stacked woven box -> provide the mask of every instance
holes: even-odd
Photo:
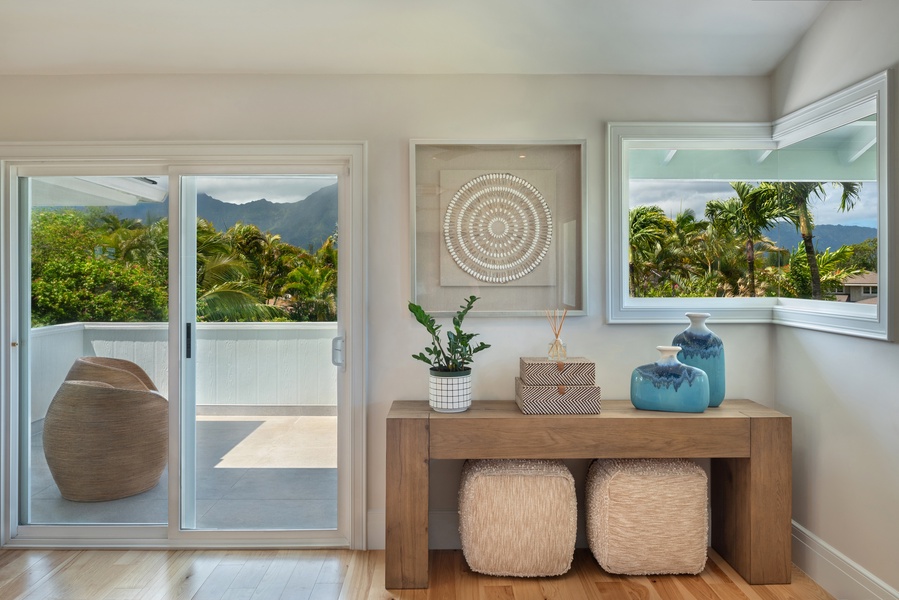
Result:
[[[520,362],[520,376],[516,378],[516,402],[524,414],[599,414],[601,408],[600,389],[595,380],[595,363],[583,357],[568,358],[562,362],[544,358],[521,357]]]

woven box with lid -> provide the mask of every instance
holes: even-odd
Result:
[[[585,358],[577,357],[559,361],[544,358],[522,357],[520,361],[520,377],[516,378],[516,401],[524,414],[599,414],[601,406],[599,386],[595,385],[595,363]]]
[[[595,363],[583,357],[568,358],[563,361],[557,361],[545,358],[533,357],[520,357],[520,377],[525,385],[540,386],[538,385],[551,386],[564,385],[569,386],[582,385],[595,386]]]

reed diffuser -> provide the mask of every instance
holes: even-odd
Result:
[[[560,315],[558,309],[553,309],[552,311],[548,310],[545,313],[554,335],[554,340],[549,344],[548,351],[548,358],[552,360],[561,361],[567,359],[567,349],[565,343],[561,340],[560,336],[563,324],[567,314],[567,309],[564,309]]]

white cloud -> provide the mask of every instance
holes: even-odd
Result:
[[[631,180],[629,184],[630,190],[630,207],[645,205],[655,205],[661,207],[667,216],[672,217],[686,209],[692,209],[698,217],[703,217],[706,203],[714,199],[725,199],[736,196],[729,182],[677,180]],[[812,210],[815,224],[829,224],[856,225],[876,228],[878,208],[877,187],[874,182],[867,182],[861,186],[859,199],[851,210],[844,212],[839,211],[841,187],[828,184],[824,186],[826,197],[824,201],[816,200],[812,201]]]
[[[877,228],[878,206],[878,194],[876,182],[868,182],[863,184],[860,190],[859,198],[851,210],[844,212],[839,212],[840,198],[842,191],[842,187],[825,184],[826,198],[823,202],[819,200],[814,202],[813,209],[815,224],[829,224],[856,225]]]
[[[734,196],[734,190],[727,182],[707,181],[672,180],[630,180],[630,204],[631,208],[642,205],[655,205],[661,207],[668,216],[673,218],[677,214],[687,209],[692,209],[698,217],[703,217],[706,203],[711,200],[728,198]]]
[[[336,175],[318,175],[274,176],[205,176],[197,177],[197,190],[224,202],[239,204],[261,199],[276,203],[297,202],[324,187],[336,183]]]

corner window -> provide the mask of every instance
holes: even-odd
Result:
[[[771,124],[609,124],[609,322],[680,321],[687,309],[712,312],[718,321],[776,323],[884,339],[889,337],[887,324],[886,133],[886,74],[882,74]]]

